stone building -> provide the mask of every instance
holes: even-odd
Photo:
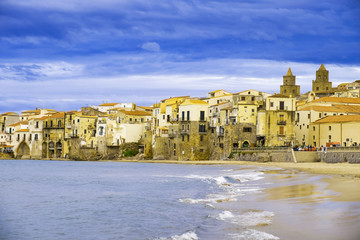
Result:
[[[294,143],[295,139],[295,105],[296,99],[294,98],[279,94],[274,94],[276,95],[271,96],[266,99],[266,146],[290,146]]]
[[[298,85],[296,85],[296,76],[293,75],[290,66],[287,73],[284,77],[283,75],[283,85],[280,86],[280,94],[291,97],[299,97],[300,95],[300,86]]]
[[[332,95],[334,92],[332,88],[332,82],[329,81],[329,72],[322,63],[321,66],[319,68],[316,72],[315,80],[312,81],[312,90],[316,95],[320,97]]]

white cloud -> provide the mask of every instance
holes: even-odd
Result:
[[[153,52],[159,52],[160,50],[160,45],[158,43],[154,42],[147,42],[142,45],[142,49]]]

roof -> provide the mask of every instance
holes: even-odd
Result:
[[[3,115],[1,116],[10,115],[15,115],[17,116],[20,115],[14,112],[7,112],[0,115]]]
[[[28,123],[28,121],[21,121],[23,122],[19,122],[9,125],[9,127],[12,127],[20,125],[27,125]]]
[[[320,106],[317,105],[313,106],[308,106],[298,111],[309,111],[311,110],[321,112],[331,112],[348,113],[360,113],[360,106],[354,105],[340,105],[324,106]]]
[[[360,115],[338,115],[336,116],[329,116],[319,120],[318,120],[313,123],[336,123],[353,122],[360,122]]]
[[[114,106],[120,103],[104,103],[99,105],[100,106]]]
[[[181,105],[181,106],[192,105],[209,105],[208,103],[202,100],[194,99],[186,99]]]
[[[325,102],[342,103],[349,103],[360,104],[360,98],[348,98],[332,97],[325,97],[321,98],[311,101],[312,103],[315,102]]]
[[[29,129],[21,129],[16,131],[14,132],[29,132]]]
[[[31,110],[23,111],[22,114],[32,113],[39,114],[41,112],[38,108],[37,110]]]
[[[319,68],[319,70],[326,70],[325,66],[322,64],[321,65]]]
[[[291,98],[289,96],[281,94],[276,94],[269,96],[269,98]]]
[[[65,113],[63,112],[59,112],[57,113],[56,113],[50,116],[47,117],[49,118],[64,118],[65,117]]]
[[[121,112],[127,115],[143,116],[152,116],[152,114],[148,112],[142,111],[131,111],[119,110],[119,112]]]
[[[137,107],[145,109],[152,110],[153,108],[153,107],[139,106],[137,106]]]
[[[287,76],[293,76],[292,72],[290,66],[286,75]]]

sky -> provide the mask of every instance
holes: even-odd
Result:
[[[299,0],[295,1],[281,0],[84,0],[0,0],[0,112],[29,110],[37,108],[52,108],[60,111],[77,110],[83,106],[96,105],[106,102],[134,102],[139,105],[147,106],[169,97],[188,95],[195,97],[206,97],[208,92],[219,89],[235,92],[252,89],[273,93],[279,92],[282,79],[290,66],[302,93],[309,91],[317,69],[324,63],[334,87],[343,82],[351,82],[360,79],[360,0]]]

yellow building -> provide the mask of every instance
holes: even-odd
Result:
[[[42,123],[43,131],[42,154],[42,158],[64,158],[67,153],[63,151],[65,134],[65,112],[59,112],[50,116],[42,118],[43,124]]]
[[[293,75],[290,66],[287,73],[284,77],[283,75],[283,85],[280,86],[280,94],[292,97],[299,97],[300,95],[300,86],[298,85],[296,85],[296,76]]]
[[[294,98],[279,94],[274,94],[276,95],[271,96],[266,99],[266,146],[288,146],[293,144],[295,140],[295,112],[296,108],[295,105],[296,99]]]
[[[318,146],[326,146],[338,144],[343,147],[356,146],[360,145],[360,115],[338,115],[336,116],[329,116],[311,123],[310,130],[311,128],[311,138],[313,141],[313,145]]]
[[[316,95],[323,96],[327,96],[333,93],[332,84],[333,83],[329,81],[329,73],[328,71],[322,63],[320,67],[316,72],[315,80],[312,81],[312,91],[316,93]]]

